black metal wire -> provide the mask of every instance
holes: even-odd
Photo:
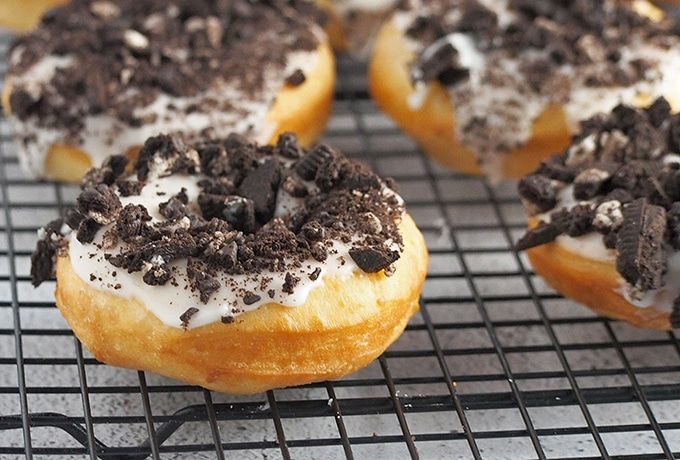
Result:
[[[17,385],[0,386],[0,395],[18,398],[20,414],[0,414],[0,434],[11,431],[21,434],[22,443],[8,442],[0,435],[0,456],[71,455],[127,460],[173,456],[190,458],[198,452],[223,458],[238,457],[241,451],[268,451],[287,459],[298,455],[292,449],[335,447],[351,460],[368,447],[401,447],[410,458],[426,457],[422,446],[429,442],[468,448],[461,456],[484,458],[484,442],[528,438],[536,458],[556,457],[541,444],[545,437],[591,436],[598,455],[583,458],[642,459],[672,458],[680,454],[664,434],[680,428],[680,417],[670,421],[656,417],[652,404],[678,400],[678,388],[671,378],[680,376],[680,362],[650,365],[632,364],[625,354],[629,350],[654,350],[654,346],[674,348],[680,358],[680,345],[674,334],[659,334],[638,339],[618,339],[609,319],[571,314],[551,319],[544,304],[561,298],[553,292],[538,292],[531,269],[510,248],[515,234],[523,228],[523,222],[507,220],[503,207],[519,204],[515,196],[505,196],[482,182],[439,170],[408,145],[384,153],[381,140],[401,136],[394,126],[372,127],[365,119],[378,113],[369,103],[364,84],[341,84],[336,94],[340,115],[353,121],[354,127],[334,127],[329,133],[329,141],[358,140],[358,151],[349,153],[380,170],[384,161],[422,161],[422,171],[400,170],[394,175],[402,185],[423,184],[432,192],[407,201],[412,214],[434,210],[442,217],[443,226],[423,219],[418,224],[429,236],[448,229],[450,240],[431,249],[432,257],[456,262],[428,275],[428,283],[452,283],[468,288],[438,293],[426,290],[421,303],[421,322],[409,324],[406,334],[423,334],[422,346],[390,349],[377,362],[376,374],[305,386],[329,398],[277,400],[275,391],[266,393],[267,407],[258,399],[215,403],[209,391],[178,383],[149,381],[141,371],[136,381],[116,385],[106,382],[92,383],[91,376],[104,365],[85,355],[78,341],[74,356],[24,355],[26,337],[45,341],[47,348],[52,338],[73,337],[71,330],[41,325],[22,326],[21,311],[35,309],[46,313],[55,307],[53,302],[23,299],[17,286],[28,283],[29,277],[16,266],[32,252],[23,242],[44,222],[23,221],[17,226],[16,212],[60,211],[69,206],[62,187],[13,176],[10,171],[17,168],[17,157],[7,148],[8,136],[0,133],[0,190],[3,207],[0,231],[5,233],[6,245],[0,248],[0,257],[7,260],[7,272],[0,275],[0,285],[9,285],[8,295],[0,300],[0,309],[11,309],[12,325],[0,324],[0,338],[14,339],[15,356],[0,356],[0,370],[11,367],[17,371]],[[594,405],[639,403],[647,421],[598,426],[590,411]],[[532,409],[577,407],[585,419],[585,425],[553,428],[536,427]],[[141,409],[120,415],[99,415],[91,409],[93,395],[123,395],[141,394]],[[660,451],[613,454],[605,436],[644,432],[658,441]],[[41,366],[73,366],[79,378],[76,384],[27,381],[27,371]],[[297,437],[283,430],[287,419],[308,419],[312,425],[318,417],[330,417],[337,432]],[[567,353],[609,351],[621,360],[616,366],[575,369],[568,362]],[[108,426],[142,426],[147,439],[134,446],[101,441],[95,434],[108,432]],[[504,345],[499,336],[503,328],[543,328],[547,343]],[[560,367],[547,369],[536,366],[520,371],[512,370],[511,354],[556,353]],[[357,432],[348,421],[371,415],[396,416],[396,431],[387,433]],[[241,440],[226,428],[254,420],[271,421],[275,430],[271,438]],[[481,429],[472,421],[481,411],[510,409],[520,413],[521,427],[502,427],[491,420]],[[556,327],[600,326],[607,333],[584,343],[559,341]],[[476,330],[486,331],[491,343],[462,348],[442,342],[440,333],[464,333]],[[461,423],[462,430],[430,432],[420,426],[415,414],[442,414]],[[152,413],[150,394],[197,397],[202,403],[182,403],[173,413]],[[535,317],[494,319],[488,306],[508,302],[527,305],[538,313]],[[475,209],[491,206],[490,221],[463,222],[450,218],[449,208]],[[475,368],[464,372],[448,360],[457,357],[471,362],[495,355],[501,367],[489,373]],[[510,257],[518,268],[477,269],[469,261],[476,256]],[[443,181],[475,184],[481,192],[473,196],[447,197],[439,189]],[[179,439],[182,426],[200,420],[212,442],[198,442]],[[483,292],[479,287],[482,282],[502,282],[510,279],[527,288],[527,293]],[[66,446],[47,445],[37,429],[46,427],[66,433],[77,443]],[[406,373],[394,365],[397,360],[433,361],[427,374]],[[83,411],[76,416],[64,414],[57,402],[66,395],[80,395]],[[45,190],[45,202],[32,198],[12,203],[9,195],[25,188]],[[54,398],[53,412],[30,412],[29,397]],[[478,232],[496,232],[497,241],[467,244],[463,237]],[[431,385],[441,389],[434,394],[402,394],[399,387]],[[341,61],[341,73],[357,76],[366,71],[362,63]],[[579,386],[581,379],[617,379],[617,385]],[[469,321],[459,321],[458,313],[471,305],[480,317]],[[504,383],[507,389],[476,392],[476,386]],[[551,380],[565,380],[566,388],[552,388],[542,384]],[[372,395],[371,388],[387,389],[378,396]],[[662,376],[658,383],[642,383],[655,376]],[[532,389],[524,389],[520,383],[530,383]],[[446,315],[435,314],[446,307]]]
[[[574,391],[580,409],[584,417],[599,451],[604,459],[610,458],[601,436],[590,412],[584,400],[575,378],[562,347],[549,320],[542,303],[538,296],[523,262],[515,250],[514,253],[514,258],[522,273],[525,284],[529,290],[530,296],[540,315],[542,323],[554,347],[561,365],[565,371],[568,380],[571,387]],[[501,211],[493,189],[487,185],[485,187],[497,217],[500,223],[507,242],[510,247],[514,246],[515,242],[512,238],[504,217]]]

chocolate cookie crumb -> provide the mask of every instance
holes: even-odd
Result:
[[[308,274],[309,279],[312,281],[316,281],[319,277],[321,273],[321,269],[320,267],[316,267],[312,272]]]
[[[293,294],[295,286],[300,282],[300,278],[288,272],[286,273],[284,283],[282,287],[282,292],[289,294]]]
[[[306,81],[306,77],[304,73],[301,69],[296,69],[293,73],[286,78],[285,83],[290,86],[296,87],[302,84]]]
[[[243,297],[243,301],[245,305],[251,305],[261,300],[261,297],[249,291]]]
[[[555,224],[543,222],[541,220],[537,226],[527,231],[518,241],[515,246],[515,251],[521,251],[542,245],[554,241],[561,232]]]
[[[182,328],[186,330],[192,317],[197,313],[199,312],[199,309],[195,307],[189,307],[179,318],[181,322]]]
[[[375,273],[385,269],[399,258],[399,254],[397,251],[389,250],[378,247],[363,247],[361,248],[353,248],[349,250],[349,255],[360,268],[367,273]]]

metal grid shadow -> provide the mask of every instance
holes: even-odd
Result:
[[[111,368],[96,361],[75,338],[53,304],[53,283],[34,291],[28,279],[29,259],[38,227],[72,204],[77,193],[75,187],[32,181],[21,173],[6,121],[0,119],[0,192],[2,196],[0,234],[0,457],[144,459],[148,458],[580,458],[651,459],[680,457],[680,344],[674,334],[640,330],[601,318],[555,294],[534,275],[524,256],[510,249],[524,226],[524,217],[512,183],[493,188],[481,180],[447,172],[434,165],[374,107],[366,89],[365,64],[341,58],[335,112],[325,139],[373,166],[381,174],[397,178],[410,211],[426,236],[432,260],[420,310],[401,339],[367,369],[341,380],[276,391],[253,397],[229,397],[142,372]],[[0,54],[4,55],[10,38],[0,38]]]

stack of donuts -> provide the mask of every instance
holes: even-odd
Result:
[[[34,285],[57,277],[56,303],[79,338],[104,363],[152,371],[218,391],[243,394],[344,376],[370,363],[396,339],[417,310],[429,260],[426,245],[392,179],[384,179],[329,144],[317,144],[330,115],[335,79],[334,51],[369,57],[369,85],[375,101],[434,160],[456,172],[484,176],[492,183],[519,178],[518,191],[529,215],[528,230],[516,250],[527,250],[537,272],[558,290],[602,313],[646,328],[669,329],[680,324],[680,115],[674,115],[680,107],[680,26],[655,5],[644,0],[423,0],[358,2],[347,0],[232,0],[32,0],[20,11],[0,4],[2,25],[25,31],[12,44],[2,101],[25,171],[37,179],[81,183],[76,206],[41,230],[30,270]]]

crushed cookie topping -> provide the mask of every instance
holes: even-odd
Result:
[[[284,280],[281,290],[291,294],[304,279],[317,280],[321,271],[298,272],[306,269],[305,261],[324,262],[332,256],[334,244],[341,243],[349,247],[349,254],[358,268],[367,273],[388,272],[401,253],[402,239],[398,226],[404,211],[402,200],[381,179],[362,164],[348,159],[332,147],[322,144],[310,150],[302,148],[293,134],[282,134],[275,146],[257,145],[235,134],[222,141],[211,141],[192,146],[185,145],[179,138],[165,135],[149,138],[135,163],[126,169],[126,157],[110,157],[102,167],[92,169],[83,181],[76,208],[45,228],[32,259],[32,281],[37,285],[53,276],[55,259],[70,237],[105,253],[106,262],[114,269],[143,274],[143,282],[150,286],[171,285],[182,276],[203,304],[220,288],[221,275],[240,275],[277,274]],[[180,176],[195,181],[198,187],[197,197],[191,201],[185,187],[163,197],[156,210],[140,204],[121,204],[121,197],[148,192],[161,179]],[[262,299],[256,292],[243,292],[243,303],[250,305]],[[186,260],[186,272],[178,272],[175,261]],[[263,279],[258,292],[267,292],[269,279]],[[294,201],[294,206],[281,210],[277,203]],[[191,311],[183,315],[187,322],[195,312]],[[290,181],[296,184],[290,193]]]
[[[680,114],[672,114],[669,103],[660,97],[647,110],[619,104],[610,114],[602,114],[583,122],[580,131],[566,152],[545,162],[532,174],[522,179],[518,186],[520,195],[529,213],[539,218],[539,224],[527,232],[518,242],[517,249],[524,250],[554,241],[560,235],[579,236],[593,232],[601,233],[606,248],[616,251],[616,269],[637,294],[661,288],[669,257],[680,248]],[[565,200],[575,202],[573,206],[565,205]]]
[[[418,60],[414,62],[412,75],[415,80],[437,80],[446,86],[455,85],[469,77],[469,70],[460,61],[459,51],[453,43],[442,38],[454,33],[471,34],[477,48],[484,53],[498,53],[520,59],[519,72],[523,73],[532,88],[538,92],[545,86],[555,70],[567,65],[590,72],[583,80],[590,86],[627,86],[642,78],[649,65],[644,59],[625,64],[619,51],[636,40],[648,40],[662,47],[673,46],[667,36],[680,34],[679,26],[670,20],[657,23],[640,15],[632,9],[629,2],[590,0],[567,2],[560,0],[507,0],[507,14],[512,15],[512,20],[501,22],[497,13],[486,6],[483,0],[448,0],[444,1],[425,1],[426,8],[416,18],[407,31],[408,36],[426,44]]]
[[[248,97],[255,97],[262,89],[268,70],[283,72],[288,54],[298,51],[313,51],[320,43],[311,23],[323,20],[319,9],[305,0],[279,0],[260,2],[244,0],[222,1],[192,0],[152,1],[122,0],[80,0],[52,10],[45,15],[37,28],[20,38],[13,44],[8,75],[19,77],[9,98],[13,114],[22,120],[33,119],[42,127],[64,130],[76,137],[87,116],[106,114],[132,127],[154,122],[155,114],[149,114],[143,119],[136,114],[137,109],[147,106],[162,95],[173,97],[192,97],[218,84],[229,83]],[[59,66],[46,85],[36,85],[21,79],[22,75],[47,57],[68,60],[70,65]],[[214,110],[229,110],[229,101],[204,100]],[[300,82],[301,76],[295,75],[292,82]]]

